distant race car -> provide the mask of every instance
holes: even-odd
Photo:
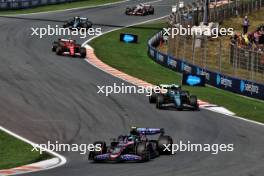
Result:
[[[54,53],[55,51],[57,55],[66,55],[75,57],[76,56],[83,58],[87,57],[86,56],[86,48],[80,46],[82,45],[78,44],[77,44],[75,40],[67,39],[58,39],[58,41],[53,42],[52,46],[52,50]]]
[[[91,21],[88,20],[88,18],[76,16],[75,18],[74,16],[74,18],[67,21],[63,26],[64,28],[68,28],[72,29],[75,28],[77,29],[84,28],[88,29],[92,27],[92,25],[93,25]]]
[[[190,93],[181,89],[181,86],[174,84],[168,85],[162,84],[158,86],[163,90],[166,89],[166,92],[162,91],[159,93],[152,92],[152,93],[149,97],[149,102],[152,103],[156,103],[156,108],[161,109],[167,107],[165,106],[173,105],[175,106],[177,110],[182,110],[185,108],[190,108],[194,110],[199,110],[199,106],[198,104],[197,97],[194,95],[190,95]]]
[[[94,145],[101,145],[101,151],[91,151],[89,154],[89,160],[93,160],[95,162],[104,162],[111,161],[120,162],[125,161],[144,162],[148,161],[153,158],[157,157],[162,154],[171,154],[171,151],[166,150],[168,146],[169,150],[170,148],[172,146],[167,144],[173,144],[173,141],[171,137],[167,135],[164,135],[165,133],[163,128],[142,128],[132,127],[129,135],[122,136],[122,135],[117,138],[112,140],[110,146],[107,146],[105,142],[99,141],[101,142],[95,142]],[[160,134],[157,140],[150,140],[146,137],[149,135],[155,135]],[[164,146],[168,145],[167,147]]]
[[[132,7],[127,7],[125,11],[125,14],[128,15],[140,15],[138,16],[153,15],[154,13],[154,7],[151,5],[144,4],[140,4],[136,6],[131,8]]]

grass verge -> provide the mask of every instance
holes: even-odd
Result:
[[[181,80],[181,75],[156,63],[147,56],[147,42],[150,37],[157,32],[159,28],[165,27],[165,23],[159,21],[154,23],[142,25],[135,27],[131,27],[108,33],[91,41],[91,45],[95,50],[96,55],[105,63],[115,68],[128,74],[154,84],[167,83],[176,83],[180,84]],[[197,95],[201,99],[225,107],[234,112],[239,116],[261,122],[264,122],[264,102],[258,100],[246,98],[236,94],[211,87],[185,87],[183,88],[186,89]],[[119,42],[119,34],[122,32],[133,33],[138,35],[139,39],[139,44],[128,44]]]
[[[2,169],[6,169],[24,165],[29,164],[43,160],[51,158],[51,156],[46,153],[40,155],[39,152],[35,152],[37,151],[32,152],[32,146],[22,141],[15,138],[4,132],[0,131],[0,170]]]
[[[28,9],[14,10],[8,10],[0,11],[0,15],[7,15],[24,14],[35,13],[39,12],[43,12],[52,11],[69,9],[74,8],[83,7],[87,7],[104,4],[113,2],[117,2],[121,0],[80,0],[80,1],[64,3],[60,4],[48,5],[41,6]]]

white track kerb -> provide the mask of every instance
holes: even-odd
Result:
[[[90,64],[106,73],[118,78],[126,82],[128,82],[132,84],[137,85],[137,82],[140,82],[140,84],[151,85],[151,84],[144,81],[131,76],[125,74],[121,76],[120,75],[121,72],[109,66],[98,59],[100,62],[98,65],[92,62],[88,55],[86,59],[86,63],[87,62]],[[264,123],[261,123],[256,121],[243,118],[235,115],[236,114],[223,107],[205,102],[201,100],[198,100],[201,108],[204,109],[218,113],[223,114],[230,117],[245,121],[251,123],[259,125],[264,126]],[[138,23],[133,24],[120,28],[118,28],[102,33],[102,35],[109,33],[120,29],[125,28],[136,25],[138,25],[162,19],[168,16],[168,15],[162,17]],[[94,55],[93,48],[87,43],[94,39],[100,36],[101,36],[100,34],[99,36],[95,36],[86,41],[81,45],[84,47],[86,47],[87,51],[90,51],[87,53],[93,53]],[[119,73],[118,76],[112,73],[116,71],[120,72]],[[101,66],[99,66],[103,64],[108,67],[105,69]],[[125,77],[130,77],[131,81]],[[136,81],[133,79],[137,79]]]
[[[45,170],[51,169],[57,167],[64,165],[67,161],[65,157],[57,153],[50,150],[47,150],[43,148],[39,147],[40,148],[44,150],[51,155],[55,156],[54,157],[54,158],[46,160],[31,164],[14,168],[2,170],[0,170],[0,176],[7,175],[15,175],[27,173],[31,172],[35,172]],[[32,146],[36,146],[37,144],[23,137],[16,134],[5,128],[1,126],[0,125],[0,130],[22,141],[31,145]]]

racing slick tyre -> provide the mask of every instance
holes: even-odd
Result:
[[[80,51],[81,58],[85,58],[86,56],[86,48],[82,47],[81,46]]]
[[[130,8],[126,8],[125,13],[127,15],[129,15],[129,12],[132,10]]]
[[[95,156],[103,154],[105,154],[107,151],[106,143],[103,141],[96,141],[98,142],[94,142],[94,146],[98,145],[98,143],[101,147],[101,150],[99,151],[93,150],[95,151],[90,151],[89,156],[89,160],[93,160],[96,161],[94,160]]]
[[[58,42],[53,42],[52,47],[52,51],[55,52],[58,46]]]
[[[162,95],[158,95],[156,99],[156,108],[158,109],[162,109],[162,105],[164,102],[164,97]]]
[[[86,26],[87,29],[92,28],[93,24],[91,21],[89,21],[86,23],[87,27]]]
[[[183,107],[181,106],[176,108],[178,111],[183,111]]]
[[[166,135],[161,135],[158,139],[158,145],[159,153],[162,154],[168,155],[171,154],[173,141],[171,137]],[[169,147],[164,147],[167,146]],[[169,150],[166,149],[168,148]]]
[[[197,97],[193,95],[191,95],[190,98],[190,104],[195,110],[199,110],[199,105],[198,104]]]
[[[149,103],[151,103],[151,104],[156,102],[156,100],[157,94],[154,92],[153,91],[149,97]]]
[[[62,55],[63,51],[62,52],[62,47],[60,46],[59,45],[56,49],[56,54],[58,55]]]
[[[151,150],[152,156],[151,158],[158,157],[159,156],[158,141],[156,140],[150,140],[149,142],[151,143],[152,147],[152,152]]]
[[[136,149],[136,154],[141,157],[142,157],[142,160],[140,161],[145,162],[150,160],[150,146],[146,144],[148,143],[145,142],[141,142],[137,144]]]
[[[154,8],[150,8],[149,10],[149,14],[154,15]]]

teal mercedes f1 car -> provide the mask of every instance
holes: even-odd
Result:
[[[158,86],[164,91],[160,91],[159,93],[152,92],[152,93],[149,97],[149,102],[152,103],[156,103],[156,108],[161,109],[172,106],[173,105],[175,106],[177,110],[190,109],[195,110],[199,110],[198,99],[197,101],[197,96],[193,95],[190,95],[190,93],[181,89],[181,86],[174,84],[168,85],[162,84]]]

